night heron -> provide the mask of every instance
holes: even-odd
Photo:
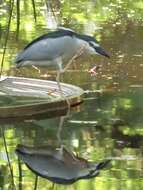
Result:
[[[60,91],[61,89],[59,81],[60,73],[64,72],[69,65],[75,58],[79,56],[83,53],[92,54],[99,54],[108,57],[110,56],[104,51],[106,50],[102,49],[94,37],[82,34],[79,34],[69,29],[65,29],[61,28],[56,31],[43,35],[37,38],[28,44],[17,56],[15,61],[17,65],[17,68],[27,66],[56,66],[57,68],[57,80]]]

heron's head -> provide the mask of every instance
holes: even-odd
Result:
[[[85,44],[85,48],[87,53],[92,54],[97,54],[102,55],[106,57],[110,58],[109,54],[107,53],[106,52],[99,44],[94,37],[93,37],[86,35],[80,35],[76,36],[81,40],[81,43]]]

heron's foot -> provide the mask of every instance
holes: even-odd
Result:
[[[46,93],[50,96],[54,95],[54,94],[57,90],[58,89],[54,89],[50,90]]]
[[[100,66],[96,66],[96,65],[88,71],[91,75],[91,76],[95,76],[99,73],[96,72],[99,70]]]
[[[60,74],[63,74],[64,73],[66,69],[65,68],[61,68],[63,69],[60,69]]]

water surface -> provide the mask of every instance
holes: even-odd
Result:
[[[63,82],[70,83],[79,86],[85,90],[84,102],[78,109],[78,111],[72,111],[69,117],[64,119],[62,126],[59,129],[60,122],[64,118],[58,117],[49,119],[27,120],[19,122],[9,121],[5,123],[1,123],[0,152],[0,166],[1,170],[0,179],[0,187],[3,189],[9,189],[12,183],[4,143],[4,137],[5,137],[8,152],[13,170],[16,189],[34,189],[35,181],[35,174],[30,171],[23,163],[22,166],[22,184],[19,185],[19,177],[18,160],[15,151],[17,144],[21,144],[31,146],[38,146],[51,145],[55,146],[64,145],[69,151],[73,151],[78,155],[83,158],[97,162],[108,158],[112,159],[111,163],[103,170],[100,173],[98,177],[88,180],[82,180],[77,182],[71,186],[65,186],[61,185],[53,187],[51,182],[42,178],[38,179],[37,189],[50,189],[54,188],[63,189],[94,189],[98,190],[102,189],[106,190],[113,189],[120,190],[124,189],[129,190],[139,190],[143,189],[143,112],[143,79],[142,75],[143,71],[142,53],[143,45],[142,41],[143,31],[138,2],[130,3],[127,1],[123,2],[109,3],[105,1],[96,4],[92,1],[75,2],[58,4],[58,1],[54,1],[57,17],[63,25],[82,33],[86,32],[95,35],[105,49],[111,54],[111,60],[98,56],[80,57],[69,69],[62,77]],[[37,4],[37,24],[34,23],[32,8],[32,4],[28,9],[24,9],[25,3],[22,4],[22,10],[21,21],[18,40],[16,37],[16,25],[12,19],[4,65],[4,70],[5,74],[13,65],[11,61],[15,56],[16,52],[18,52],[29,42],[34,38],[48,31],[49,27],[45,21],[45,9],[40,0]],[[11,75],[28,77],[55,80],[55,73],[48,70],[42,69],[40,75],[36,70],[28,68],[10,71]],[[5,22],[7,11],[1,11],[1,17],[2,19],[0,31],[1,35],[0,56],[2,58],[3,46],[5,40],[6,22]],[[95,65],[101,66],[97,76],[91,76],[87,71]],[[8,10],[7,6],[1,3],[3,10]],[[29,14],[32,21],[27,18]],[[3,104],[0,100],[2,106]]]

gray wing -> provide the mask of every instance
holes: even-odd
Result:
[[[39,41],[37,41],[25,49],[17,55],[15,62],[17,63],[25,61],[50,61],[60,56],[62,56],[68,47],[72,42],[72,37],[70,36],[61,36],[63,37],[51,38],[43,39]]]

